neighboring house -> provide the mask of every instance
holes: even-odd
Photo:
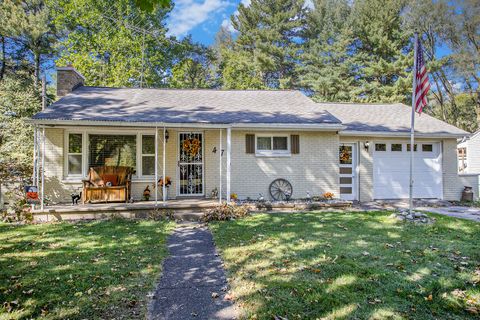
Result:
[[[466,136],[459,140],[457,147],[458,160],[459,166],[458,168],[460,173],[476,174],[480,174],[480,130],[470,136]]]
[[[134,199],[141,199],[144,188],[155,181],[155,173],[172,177],[172,185],[168,190],[168,198],[195,197],[209,197],[216,188],[224,199],[231,193],[236,193],[240,199],[256,199],[261,195],[269,199],[269,184],[278,177],[288,180],[293,187],[292,198],[303,198],[330,192],[343,199],[366,201],[408,197],[410,108],[402,104],[353,104],[315,103],[299,91],[261,90],[195,90],[83,87],[83,78],[73,67],[58,68],[57,91],[60,99],[45,110],[35,115],[32,122],[38,128],[45,128],[45,192],[53,202],[69,202],[70,192],[81,189],[81,180],[86,176],[90,166],[117,164],[131,166],[136,170],[132,185]],[[415,171],[414,197],[459,200],[464,185],[475,185],[475,196],[479,195],[475,176],[458,176],[456,148],[458,138],[465,136],[466,132],[427,115],[416,116]],[[185,146],[190,147],[194,140],[200,142],[200,148],[194,158],[185,157]]]

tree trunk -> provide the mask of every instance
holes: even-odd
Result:
[[[40,78],[40,54],[36,52],[34,52],[34,84],[35,88],[38,88],[38,86]]]
[[[4,36],[0,36],[1,50],[1,58],[2,64],[0,70],[0,81],[3,80],[4,75],[6,67],[6,57],[5,48],[6,50],[5,40]]]

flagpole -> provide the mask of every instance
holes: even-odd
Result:
[[[415,130],[414,129],[415,107],[416,93],[415,95],[416,89],[417,60],[418,40],[418,33],[415,33],[414,40],[414,62],[413,73],[412,96],[412,102],[411,119],[410,142],[410,169],[409,192],[409,214],[412,214],[413,206],[413,175],[414,153],[414,134]]]

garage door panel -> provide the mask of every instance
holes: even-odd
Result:
[[[409,197],[409,178],[410,154],[406,149],[406,144],[403,144],[402,151],[391,151],[390,144],[387,144],[387,151],[374,151],[373,155],[374,159],[373,167],[374,177],[374,198],[379,199],[396,199]],[[415,198],[442,198],[442,171],[440,157],[440,147],[438,143],[433,143],[433,152],[425,152],[417,151],[414,155],[414,188],[413,190]],[[418,150],[422,150],[422,145],[418,144]]]

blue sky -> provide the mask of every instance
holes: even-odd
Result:
[[[222,24],[228,26],[230,23],[230,16],[235,13],[240,2],[248,5],[251,0],[174,0],[175,5],[167,22],[169,30],[169,34],[182,38],[190,33],[194,41],[208,45],[214,42],[215,35]]]
[[[236,13],[239,2],[247,6],[250,4],[250,0],[174,0],[174,7],[167,22],[169,30],[169,34],[181,38],[191,34],[194,41],[207,45],[213,44],[215,36],[222,24],[231,28],[230,16]],[[440,57],[452,53],[448,47],[439,47],[436,55]]]

